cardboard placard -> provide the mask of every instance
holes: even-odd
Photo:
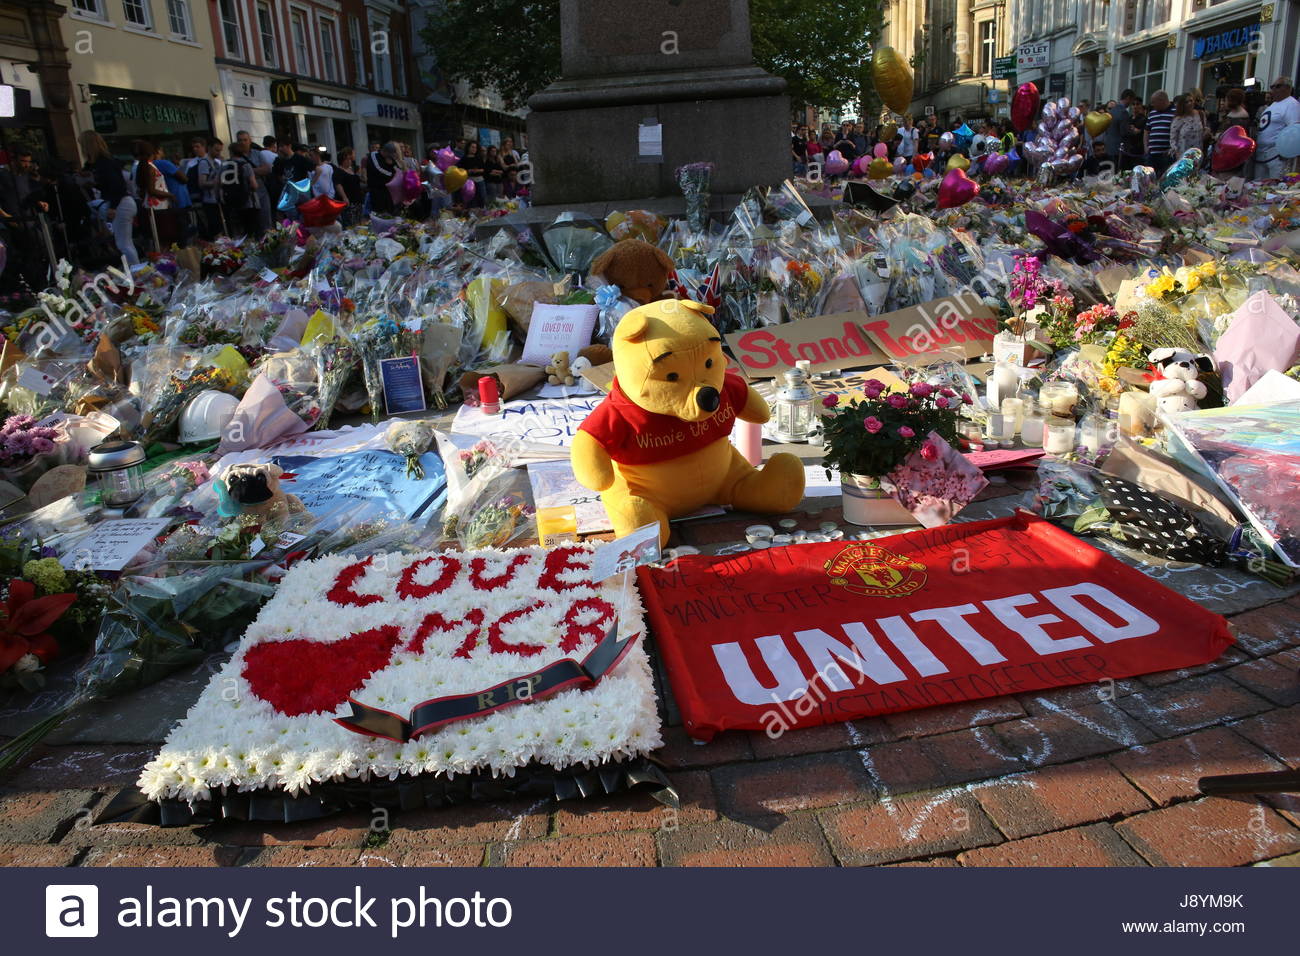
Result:
[[[990,353],[999,325],[997,314],[973,295],[940,298],[921,305],[872,317],[863,324],[863,328],[891,360],[914,364],[917,356],[940,351],[959,351],[968,359]]]
[[[814,371],[886,364],[890,358],[863,332],[863,324],[872,320],[865,312],[848,312],[833,315],[821,316],[783,325],[746,330],[726,336],[726,340],[742,372],[750,378],[774,377],[793,367],[798,360],[809,360]]]
[[[1095,280],[1098,286],[1107,297],[1113,300],[1118,292],[1123,282],[1133,276],[1133,269],[1125,266],[1113,266],[1099,272],[1096,276]]]
[[[611,390],[614,377],[614,364],[610,362],[599,366],[592,366],[582,369],[579,374],[584,379],[603,393],[607,393]]]

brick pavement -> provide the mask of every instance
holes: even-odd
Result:
[[[1198,776],[1300,767],[1300,599],[1252,586],[1248,595],[1263,605],[1231,615],[1239,645],[1211,666],[1113,683],[1017,695],[787,733],[773,741],[760,733],[728,733],[703,746],[693,743],[678,726],[668,726],[659,757],[683,799],[679,810],[661,806],[645,795],[620,795],[601,800],[513,802],[393,815],[387,830],[373,831],[371,818],[358,813],[291,825],[232,823],[174,829],[121,824],[90,826],[92,812],[132,779],[155,746],[72,745],[43,748],[0,781],[0,865],[441,866],[663,866],[884,865],[977,866],[1297,865],[1300,860],[1300,797],[1202,797],[1195,787]],[[730,517],[682,529],[682,542],[703,547],[736,540],[749,518]]]

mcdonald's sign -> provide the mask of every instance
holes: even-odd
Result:
[[[298,86],[296,79],[281,79],[270,82],[270,98],[273,106],[290,105],[296,105],[300,103]]]

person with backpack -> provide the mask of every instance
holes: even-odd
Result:
[[[244,235],[260,240],[264,233],[261,208],[259,202],[260,188],[253,165],[248,158],[246,145],[238,140],[230,145],[231,158],[221,167],[221,201],[225,211],[228,230],[242,229]]]
[[[208,164],[206,173],[200,173],[200,182],[203,212],[211,238],[219,234],[228,234],[228,228],[221,203],[221,171],[225,161],[222,155],[224,148],[223,141],[213,138],[208,140],[206,157]]]
[[[212,179],[213,163],[208,156],[207,142],[202,138],[197,136],[190,142],[191,156],[180,165],[197,231],[205,239],[211,240],[219,227],[219,222],[207,215],[207,191],[204,185],[206,181]],[[215,206],[215,196],[211,201]]]

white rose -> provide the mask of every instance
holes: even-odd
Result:
[[[15,662],[12,669],[17,673],[21,673],[34,672],[40,669],[40,661],[34,654],[28,653]]]

